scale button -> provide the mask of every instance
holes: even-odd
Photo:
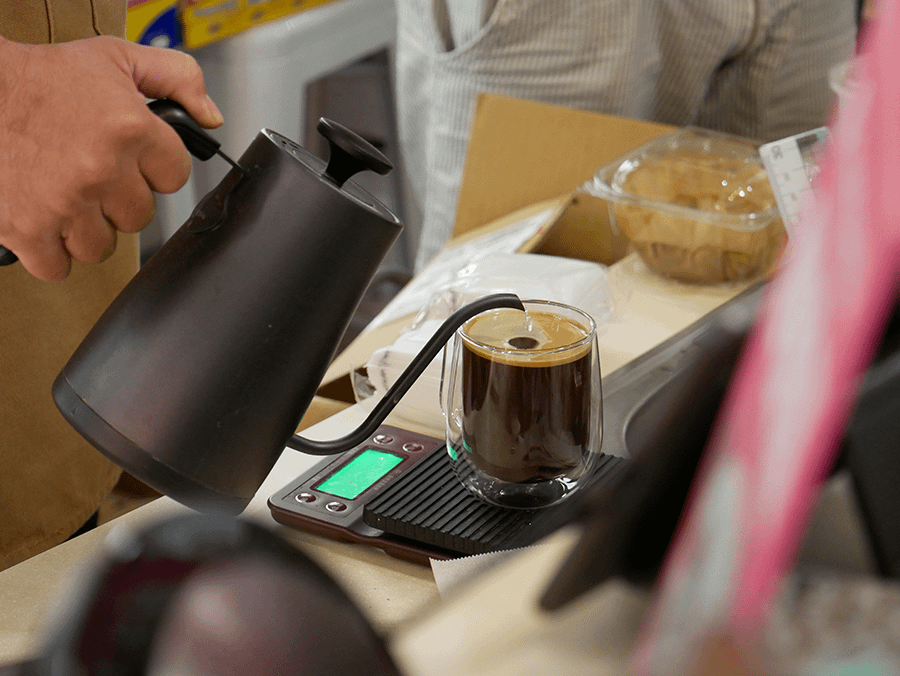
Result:
[[[341,512],[347,510],[347,505],[344,503],[336,501],[332,501],[325,505],[326,510],[333,512]]]
[[[302,503],[309,503],[313,502],[317,499],[315,495],[311,493],[305,491],[295,495],[295,500]]]
[[[384,445],[389,444],[395,440],[390,435],[384,434],[378,434],[372,438],[375,443]]]
[[[407,452],[412,453],[416,453],[420,452],[424,450],[424,445],[420,443],[414,442],[406,442],[402,448]]]

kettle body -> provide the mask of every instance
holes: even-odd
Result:
[[[167,487],[184,483],[192,503],[212,501],[242,509],[271,468],[312,399],[364,291],[403,225],[393,214],[350,180],[339,186],[323,175],[325,163],[281,135],[264,129],[222,181],[196,208],[188,220],[141,269],[94,327],[59,376],[52,390],[60,410],[80,432],[127,470]]]
[[[103,314],[59,374],[52,387],[53,400],[66,420],[102,453],[153,488],[199,511],[238,514],[247,506],[285,448],[322,456],[346,451],[371,435],[460,325],[478,312],[497,307],[525,308],[514,294],[494,294],[472,302],[449,317],[357,429],[338,439],[316,442],[294,434],[366,289],[403,226],[395,215],[350,178],[365,168],[384,175],[392,168],[388,159],[354,133],[323,117],[317,128],[330,143],[327,163],[278,133],[263,129],[236,163],[219,150],[219,146],[174,101],[152,101],[151,108],[176,129],[191,152],[202,160],[220,154],[233,165],[220,184],[200,201],[185,224],[149,260]]]

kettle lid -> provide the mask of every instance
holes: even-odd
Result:
[[[329,186],[360,206],[387,221],[400,224],[398,217],[376,198],[350,178],[361,171],[369,170],[384,176],[394,167],[389,159],[363,138],[340,124],[323,117],[317,123],[317,130],[328,142],[329,152],[328,161],[323,160],[287,137],[268,129],[262,129],[263,134],[312,173],[325,185]]]

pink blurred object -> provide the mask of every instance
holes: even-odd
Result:
[[[897,293],[900,268],[900,67],[900,2],[882,0],[856,61],[855,85],[841,103],[819,175],[781,270],[771,284],[713,431],[674,543],[668,552],[655,602],[634,655],[633,668],[637,674],[685,674],[690,670],[701,642],[711,634],[724,631],[751,641],[764,626],[783,581],[793,565],[824,477],[831,467],[854,403],[857,386],[868,366]]]

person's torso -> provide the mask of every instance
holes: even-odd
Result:
[[[124,36],[127,0],[46,0],[42,1],[0,0],[0,35],[12,41],[35,44],[61,42],[103,34]]]

